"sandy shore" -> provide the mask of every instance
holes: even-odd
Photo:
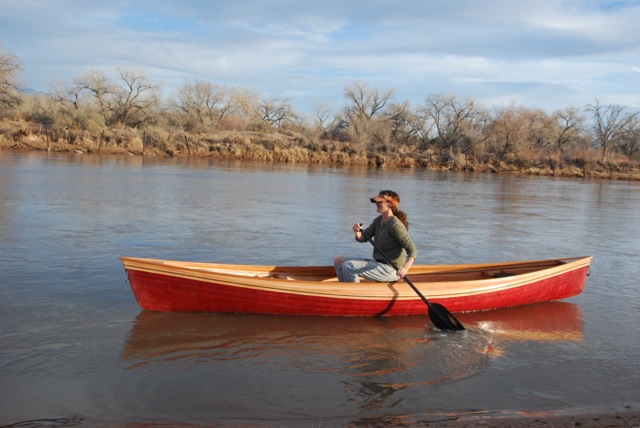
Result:
[[[5,425],[0,424],[0,428],[19,427],[37,428],[54,426],[59,427],[114,428],[165,428],[169,427],[192,428],[213,428],[249,426],[262,428],[307,426],[312,427],[365,427],[369,428],[394,427],[406,427],[410,428],[425,427],[471,428],[476,427],[514,428],[543,427],[566,428],[566,427],[595,428],[609,427],[614,428],[640,428],[640,412],[628,407],[619,411],[603,412],[603,411],[575,414],[564,412],[537,412],[533,413],[519,412],[482,411],[454,414],[426,414],[419,418],[395,417],[337,423],[322,421],[266,421],[218,421],[214,423],[192,423],[173,421],[149,421],[111,423],[93,421],[76,416],[67,418],[47,419],[38,419],[16,422]]]
[[[498,428],[507,427],[572,427],[591,428],[614,427],[640,427],[640,412],[632,409],[624,409],[619,411],[584,413],[576,414],[547,412],[500,414],[489,412],[480,412],[458,415],[448,418],[444,415],[439,419],[435,417],[429,420],[420,421],[418,426],[462,428],[479,427],[494,427]]]

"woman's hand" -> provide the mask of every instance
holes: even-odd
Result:
[[[415,260],[416,259],[412,257],[408,257],[405,263],[397,272],[397,273],[400,278],[404,278],[405,274],[406,275],[413,264]]]
[[[355,223],[352,228],[353,232],[356,233],[360,232],[362,229],[362,224],[360,223]]]

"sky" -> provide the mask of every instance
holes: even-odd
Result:
[[[634,111],[640,110],[640,0],[312,0],[176,0],[0,0],[0,47],[17,56],[22,68],[20,78],[24,87],[50,93],[52,83],[70,83],[95,69],[115,78],[117,67],[143,72],[151,82],[161,86],[165,99],[175,95],[179,87],[199,80],[254,91],[264,98],[288,99],[299,114],[310,114],[316,102],[337,110],[349,104],[343,91],[357,82],[382,93],[393,89],[395,100],[419,107],[429,95],[450,95],[495,109],[513,105],[553,111],[570,107],[582,108],[593,103],[622,105]]]

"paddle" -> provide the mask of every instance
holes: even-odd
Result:
[[[461,323],[441,304],[429,302],[425,297],[411,281],[406,275],[403,279],[409,284],[409,285],[426,304],[428,308],[428,314],[434,326],[441,330],[451,330],[456,331],[465,330]],[[399,270],[398,266],[386,256],[370,237],[362,230],[360,230],[365,237],[392,267],[397,271]]]

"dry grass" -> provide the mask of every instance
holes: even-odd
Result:
[[[213,133],[189,134],[179,131],[171,133],[163,129],[151,129],[144,131],[122,128],[97,131],[93,133],[82,130],[48,128],[42,125],[19,121],[1,120],[0,125],[0,150],[26,151],[30,150],[64,152],[192,157],[213,157],[283,163],[357,165],[387,168],[419,168],[439,170],[465,171],[587,178],[617,180],[640,181],[640,164],[614,158],[612,162],[604,164],[595,159],[597,154],[590,152],[572,153],[564,158],[532,151],[522,151],[515,157],[498,162],[490,158],[482,159],[455,153],[437,153],[432,150],[416,152],[410,147],[385,148],[383,152],[375,152],[363,145],[353,146],[347,143],[317,140],[313,141],[303,135],[286,135],[275,133],[221,131]]]

